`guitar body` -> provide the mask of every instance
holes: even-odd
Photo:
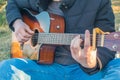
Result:
[[[30,28],[32,30],[36,33],[34,34],[39,33],[64,33],[64,21],[63,17],[53,14],[51,14],[47,12],[42,12],[38,14],[32,12],[27,9],[25,9],[20,13],[22,13],[23,19],[23,20]],[[37,59],[38,63],[45,64],[49,64],[53,63],[54,57],[54,52],[56,47],[55,45],[41,44],[37,44],[37,38],[35,37],[31,38],[30,40],[23,44],[25,45],[23,45],[21,50],[20,46],[21,47],[19,43],[20,42],[16,42],[18,41],[14,39],[15,36],[13,32],[12,40],[14,40],[11,42],[17,44],[15,45],[14,46],[18,45],[17,46],[16,48],[18,49],[14,49],[13,47],[13,43],[12,46],[11,51],[12,57],[18,57],[27,58],[25,57],[35,60]],[[19,50],[17,51],[13,51],[15,50]],[[20,53],[17,53],[18,52]]]

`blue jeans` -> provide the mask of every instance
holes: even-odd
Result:
[[[34,61],[26,59],[21,59],[17,58],[19,59],[13,59],[5,60],[0,63],[0,80],[120,80],[120,59],[115,59],[109,62],[104,69],[103,69],[99,72],[95,74],[91,75],[89,75],[83,71],[82,70],[79,65],[80,64],[75,64],[67,66],[62,65],[55,63],[51,65],[44,65],[38,64]]]

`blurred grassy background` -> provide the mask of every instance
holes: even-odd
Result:
[[[10,52],[11,38],[11,32],[9,28],[8,27],[6,20],[5,12],[4,5],[5,5],[7,0],[0,0],[0,61],[6,59],[10,58]],[[112,4],[113,10],[115,14],[116,20],[115,18],[116,25],[115,23],[116,29],[116,31],[120,31],[120,0],[112,0]]]
[[[6,1],[8,0],[0,0],[0,60],[6,59],[10,58],[10,54],[9,56],[10,50],[11,36],[11,32],[9,28],[8,27],[5,14],[5,9]]]
[[[116,31],[120,31],[120,0],[112,0],[112,4],[114,5],[112,5],[114,13],[115,13],[115,21],[116,25],[115,23]]]

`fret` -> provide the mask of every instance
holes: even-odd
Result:
[[[101,35],[97,35],[97,39],[96,43],[97,45],[95,46],[101,46]]]

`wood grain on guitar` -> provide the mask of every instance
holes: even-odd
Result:
[[[38,14],[34,14],[28,10],[26,9],[25,8],[22,12],[23,19],[25,23],[29,25],[30,29],[34,30],[35,33],[34,34],[32,38],[23,45],[23,49],[20,48],[20,44],[19,43],[16,39],[14,34],[13,32],[12,38],[13,36],[12,40],[11,53],[12,57],[17,58],[15,57],[28,58],[39,61],[38,62],[38,63],[45,64],[49,64],[53,63],[54,59],[54,52],[57,44],[58,45],[70,45],[71,41],[75,36],[80,35],[81,35],[84,40],[84,34],[72,34],[64,33],[65,25],[63,17],[62,17],[58,15],[53,14],[45,12],[42,12]],[[113,33],[105,34],[100,34],[96,35],[95,40],[97,40],[93,42],[92,36],[94,36],[91,33],[91,43],[95,43],[95,46],[100,46],[105,47],[113,51],[120,51],[120,32],[111,32]],[[83,46],[82,44],[81,46]]]

